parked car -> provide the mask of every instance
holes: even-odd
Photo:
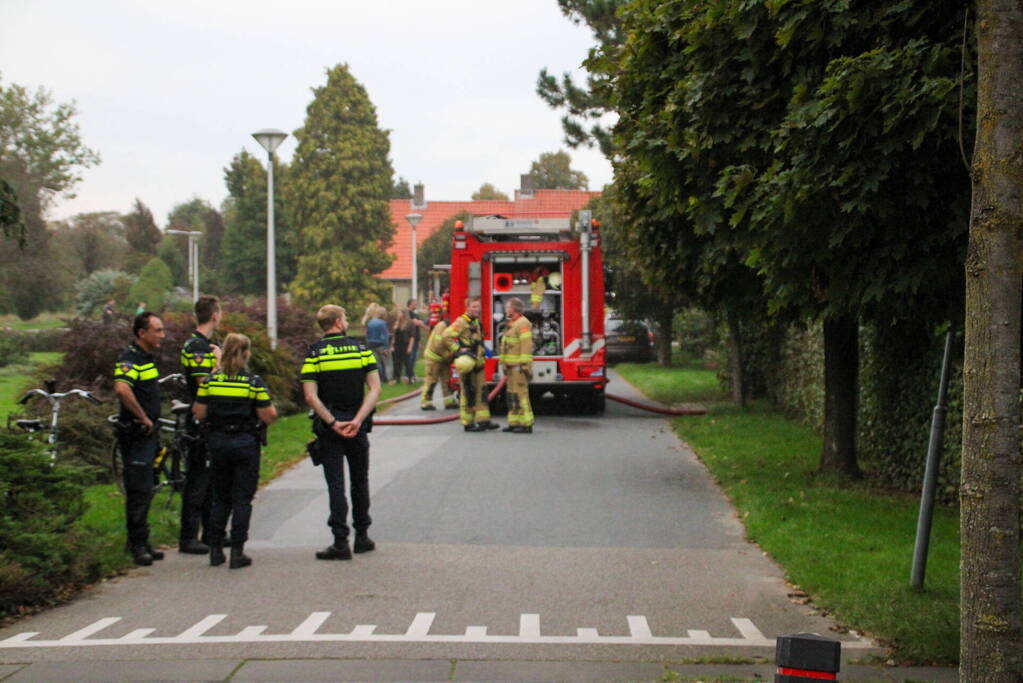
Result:
[[[609,363],[624,361],[643,362],[649,362],[655,359],[654,346],[654,337],[648,326],[644,322],[626,320],[615,318],[607,318],[605,322],[606,356]]]

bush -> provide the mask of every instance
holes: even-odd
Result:
[[[161,311],[173,285],[172,275],[167,265],[160,258],[154,257],[148,261],[141,271],[137,280],[129,290],[129,303],[134,306],[140,301],[146,302],[146,310],[156,312]]]
[[[18,606],[43,604],[63,586],[82,580],[86,575],[73,526],[85,511],[83,479],[79,469],[58,464],[53,466],[41,443],[31,442],[19,435],[0,431],[0,613],[12,613]]]
[[[118,270],[99,270],[74,284],[75,296],[74,305],[78,315],[87,317],[102,309],[103,305],[112,298],[123,307],[127,305],[129,292],[136,279],[133,275]]]
[[[679,342],[681,350],[694,358],[704,358],[710,350],[719,349],[725,348],[725,340],[721,334],[721,330],[712,315],[698,308],[687,308],[676,314],[673,324],[675,337]]]
[[[278,334],[278,346],[285,346],[291,351],[292,355],[300,361],[305,357],[309,345],[317,340],[321,335],[315,319],[314,313],[293,304],[285,297],[279,297],[277,302]],[[241,299],[229,299],[224,302],[224,309],[242,313],[262,326],[265,331],[266,324],[266,297],[260,297],[248,303]],[[358,318],[353,313],[349,312],[349,321]]]
[[[25,343],[23,335],[13,331],[5,331],[0,331],[0,367],[17,364],[27,361],[29,352]]]
[[[252,357],[249,365],[252,371],[261,376],[266,383],[270,394],[279,411],[285,414],[296,412],[302,400],[300,384],[298,380],[301,360],[292,353],[288,345],[281,343],[276,351],[272,350],[264,325],[242,312],[229,311],[225,314],[221,322],[220,330],[222,335],[234,332],[245,334],[250,338]]]

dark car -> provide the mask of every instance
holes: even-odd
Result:
[[[654,360],[654,350],[653,335],[646,323],[613,318],[605,319],[606,357],[608,362],[632,361],[637,362],[648,362]]]

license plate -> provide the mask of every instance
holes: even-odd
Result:
[[[630,343],[635,342],[635,336],[619,336],[618,341],[625,343]]]

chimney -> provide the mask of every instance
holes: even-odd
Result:
[[[425,193],[424,186],[421,182],[414,185],[414,196],[411,201],[411,208],[416,209],[424,209],[428,206],[425,200]]]
[[[530,174],[520,174],[520,185],[519,198],[531,198],[534,196],[535,184],[534,177]]]

